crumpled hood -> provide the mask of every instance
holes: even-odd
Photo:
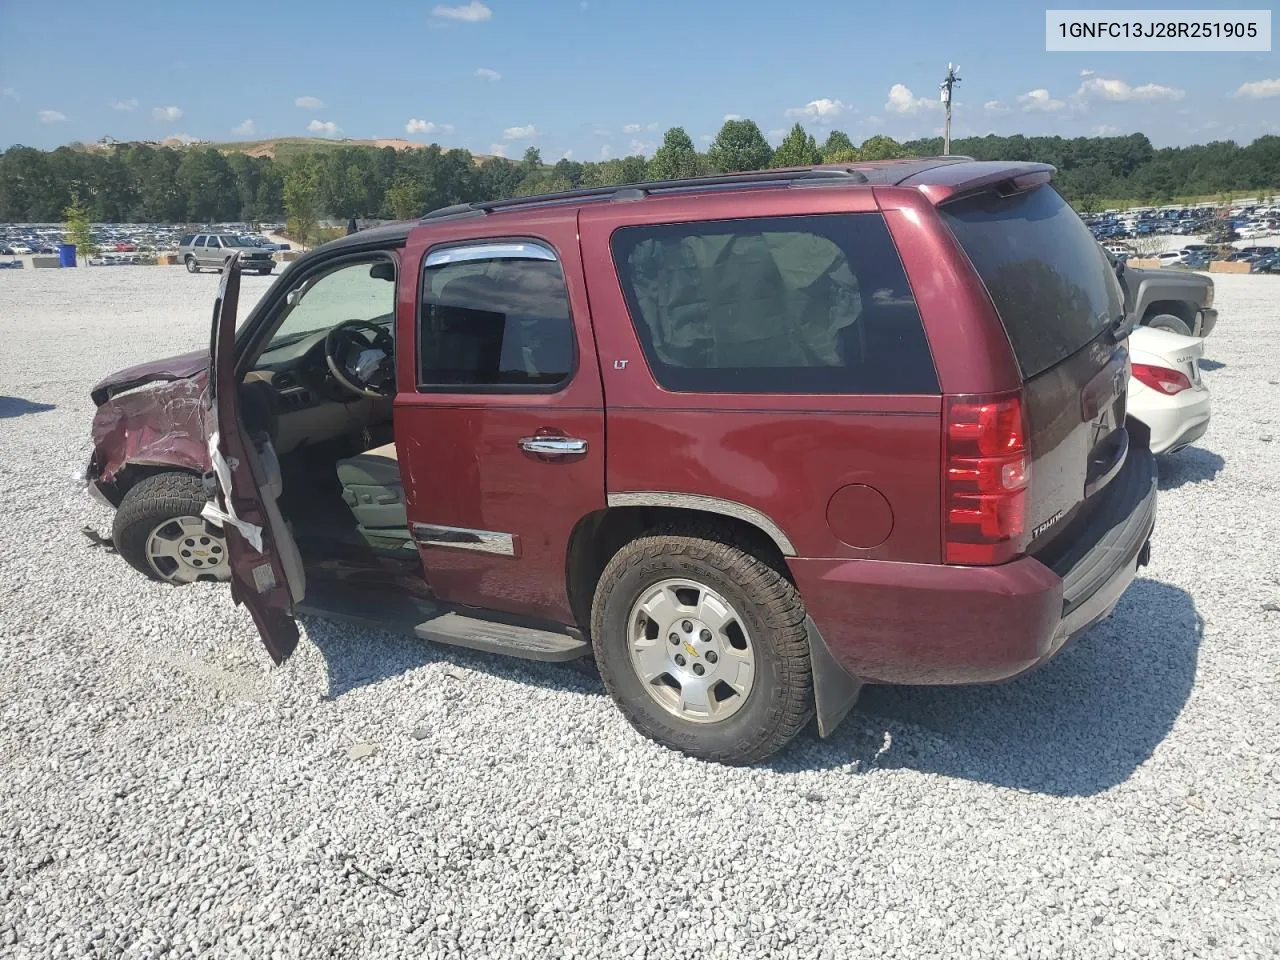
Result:
[[[151,381],[187,379],[206,370],[208,365],[208,350],[197,350],[185,354],[132,366],[109,375],[92,388],[91,395],[95,405],[100,406],[108,397]]]

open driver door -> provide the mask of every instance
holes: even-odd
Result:
[[[205,428],[213,480],[212,498],[203,511],[204,518],[224,530],[232,575],[230,584],[233,600],[249,610],[273,661],[279,666],[295,650],[299,636],[292,608],[305,594],[305,576],[299,552],[276,502],[282,488],[279,463],[267,431],[250,434],[242,417],[235,349],[235,336],[240,279],[239,253],[231,256],[223,269],[212,319]]]

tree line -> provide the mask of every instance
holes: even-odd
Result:
[[[940,137],[899,143],[876,135],[857,145],[843,131],[833,130],[820,142],[798,122],[775,148],[751,119],[727,120],[706,151],[699,151],[683,128],[670,128],[653,157],[631,156],[584,163],[567,159],[545,164],[537,148],[529,148],[520,160],[495,158],[478,161],[466,150],[431,147],[404,150],[337,144],[279,160],[205,146],[171,147],[124,143],[102,149],[73,145],[48,151],[17,145],[0,154],[0,222],[57,222],[68,206],[79,206],[96,222],[224,222],[289,218],[297,236],[307,236],[322,217],[407,219],[440,206],[597,186],[820,163],[935,155],[943,149]],[[993,136],[953,140],[952,152],[982,159],[1026,160],[1053,163],[1059,170],[1055,183],[1066,197],[1086,209],[1104,198],[1160,203],[1181,195],[1210,195],[1239,190],[1269,190],[1280,187],[1280,137],[1266,135],[1243,147],[1231,141],[1156,150],[1144,134],[1084,138]]]

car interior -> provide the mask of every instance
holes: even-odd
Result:
[[[251,362],[240,392],[244,422],[261,447],[267,439],[275,456],[261,457],[267,463],[278,461],[278,477],[267,481],[302,553],[331,553],[334,542],[399,553],[412,549],[392,428],[392,408],[395,386],[395,264],[383,256],[342,264],[306,279],[288,293],[270,324],[275,328]]]

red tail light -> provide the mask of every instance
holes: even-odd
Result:
[[[956,564],[994,564],[1012,558],[1012,542],[1024,533],[1030,477],[1030,461],[1026,446],[1026,432],[1021,393],[1015,392],[982,396],[971,395],[946,397],[944,449],[944,562]]]
[[[1174,395],[1192,386],[1190,379],[1180,371],[1168,368],[1144,364],[1132,363],[1132,375],[1146,386],[1168,395]]]

